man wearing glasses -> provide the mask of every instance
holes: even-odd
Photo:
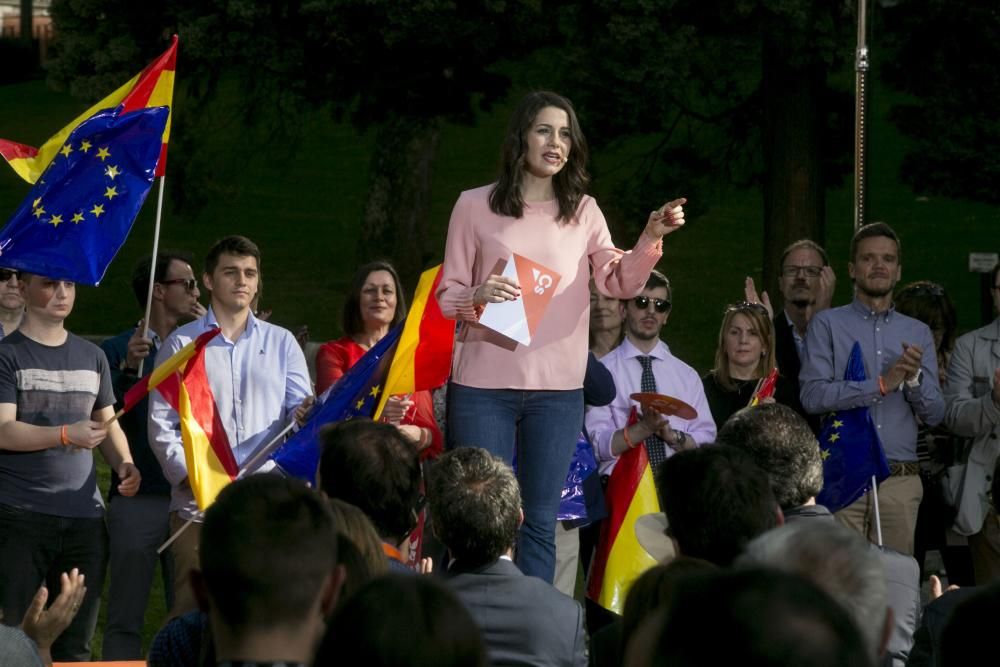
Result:
[[[626,331],[624,341],[600,360],[615,378],[616,398],[608,406],[588,408],[585,417],[585,427],[597,452],[602,474],[610,474],[618,457],[627,450],[645,440],[650,462],[653,468],[677,451],[693,448],[715,440],[716,430],[700,378],[695,370],[672,355],[668,347],[660,338],[660,332],[668,320],[671,307],[671,292],[669,282],[662,273],[653,270],[640,296],[619,303]],[[637,392],[653,392],[677,398],[691,405],[698,413],[695,419],[687,420],[674,416],[666,417],[653,410],[642,411],[629,395]],[[629,419],[634,407],[639,419],[629,426]]]
[[[24,300],[19,288],[19,275],[16,270],[5,268],[0,268],[0,339],[14,332],[20,324],[24,313]]]
[[[1000,521],[994,509],[1000,499],[994,497],[992,504],[988,500],[996,462],[1000,453],[1000,316],[988,325],[958,338],[950,361],[944,390],[946,403],[945,424],[956,436],[974,438],[967,465],[955,525],[957,531],[968,536],[977,586],[985,585],[1000,579]],[[1000,263],[990,273],[991,295],[995,309],[1000,313]]]
[[[148,398],[144,399],[119,420],[130,444],[135,462],[142,475],[143,483],[134,498],[116,493],[117,479],[113,479],[109,495],[107,519],[110,543],[108,608],[103,643],[103,660],[138,660],[142,658],[141,644],[145,612],[157,561],[161,562],[168,607],[173,589],[172,563],[167,554],[157,555],[156,550],[169,536],[170,486],[149,446],[147,430]],[[144,321],[101,343],[108,360],[117,408],[121,407],[123,395],[143,377],[152,372],[156,353],[162,342],[181,322],[204,315],[205,309],[198,301],[200,294],[187,253],[165,250],[158,253],[155,269],[148,337],[144,336]],[[134,268],[131,285],[141,313],[145,310],[148,295],[152,256],[146,256]]]

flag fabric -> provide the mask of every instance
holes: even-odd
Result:
[[[450,373],[455,334],[455,321],[445,318],[434,295],[441,278],[441,264],[422,273],[408,314],[401,335],[374,417],[379,418],[389,396],[433,389],[443,385]]]
[[[318,398],[307,422],[271,455],[271,459],[288,475],[314,483],[320,458],[319,431],[324,425],[357,417],[372,417],[382,394],[385,380],[403,329],[403,325],[397,325],[357,361],[340,379]]]
[[[169,112],[165,107],[154,107],[126,113],[119,107],[98,112],[76,127],[69,135],[61,150],[0,233],[0,266],[92,286],[99,284],[108,266],[124,242],[149,191],[160,152],[160,140]]]
[[[868,406],[830,412],[821,419],[819,439],[824,475],[823,488],[815,501],[835,513],[858,499],[871,488],[873,476],[879,482],[889,477],[889,467],[876,429],[872,421]],[[863,357],[859,342],[854,342],[844,376],[844,381],[862,381],[866,379]]]
[[[774,368],[768,375],[759,382],[758,386],[749,403],[749,406],[755,406],[759,404],[762,399],[769,398],[773,398],[776,388],[779,372],[778,368]]]
[[[161,379],[156,388],[178,413],[188,475],[188,481],[200,510],[204,511],[213,503],[219,492],[239,475],[239,467],[236,461],[210,387],[205,366],[204,352],[205,346],[221,329],[215,329],[204,333],[195,340],[194,350],[187,360],[183,372],[173,371]],[[186,347],[163,363],[161,367],[172,362]]]
[[[608,515],[602,524],[596,553],[590,570],[587,596],[606,609],[621,615],[628,589],[639,575],[657,563],[640,545],[635,533],[635,525],[640,516],[660,511],[652,470],[644,442],[620,455],[611,474],[605,494]],[[637,414],[634,407],[628,421],[629,426],[637,421]]]
[[[176,66],[177,36],[174,35],[169,48],[143,70],[118,89],[86,110],[38,148],[0,138],[0,154],[23,179],[32,184],[37,182],[47,167],[63,150],[68,138],[75,128],[101,110],[123,106],[125,114],[144,108],[162,106],[171,108]],[[163,176],[166,162],[166,153],[170,130],[169,116],[161,133],[160,158],[156,167],[155,176]]]
[[[214,328],[203,333],[186,345],[144,377],[125,393],[123,400],[123,406],[119,413],[127,412],[137,405],[147,394],[162,382],[183,369],[187,361],[211,340],[221,332],[221,328]]]

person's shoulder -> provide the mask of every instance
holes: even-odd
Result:
[[[135,326],[105,339],[99,345],[103,350],[108,351],[120,350],[127,347],[129,340],[135,331]]]
[[[259,328],[260,333],[265,336],[286,345],[293,344],[298,348],[298,342],[295,338],[294,334],[289,330],[279,325],[263,320],[257,319],[256,324]]]
[[[972,330],[956,338],[955,345],[972,346],[976,339],[995,340],[1000,340],[1000,317],[985,326]]]
[[[100,355],[101,358],[105,358],[104,354],[100,347],[95,343],[83,337],[68,331],[67,332],[67,345],[74,351],[89,355]]]

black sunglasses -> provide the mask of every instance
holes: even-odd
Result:
[[[655,310],[660,313],[664,313],[671,309],[671,300],[655,299],[645,296],[636,296],[632,301],[639,310],[646,310],[652,300]]]
[[[160,284],[165,285],[169,285],[178,284],[183,285],[186,290],[190,292],[194,290],[197,286],[197,282],[195,278],[189,279],[179,278],[177,279],[165,280],[160,282]]]
[[[17,278],[19,275],[18,271],[9,269],[0,269],[0,282],[5,282],[9,281],[11,277]]]
[[[726,308],[726,312],[737,311],[743,311],[753,309],[758,309],[766,314],[768,309],[761,303],[752,303],[744,301],[729,306]]]

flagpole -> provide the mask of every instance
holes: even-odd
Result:
[[[144,324],[143,334],[143,338],[149,338],[150,318],[154,285],[157,262],[159,240],[161,225],[164,190],[165,175],[160,176],[154,232],[154,237],[146,304],[145,313],[143,320]],[[137,373],[138,378],[143,376],[143,368],[145,359],[141,359]]]
[[[879,505],[878,500],[877,481],[874,474],[872,477],[872,489],[874,508],[874,513],[877,541],[878,546],[883,546],[882,528],[881,527]]]

